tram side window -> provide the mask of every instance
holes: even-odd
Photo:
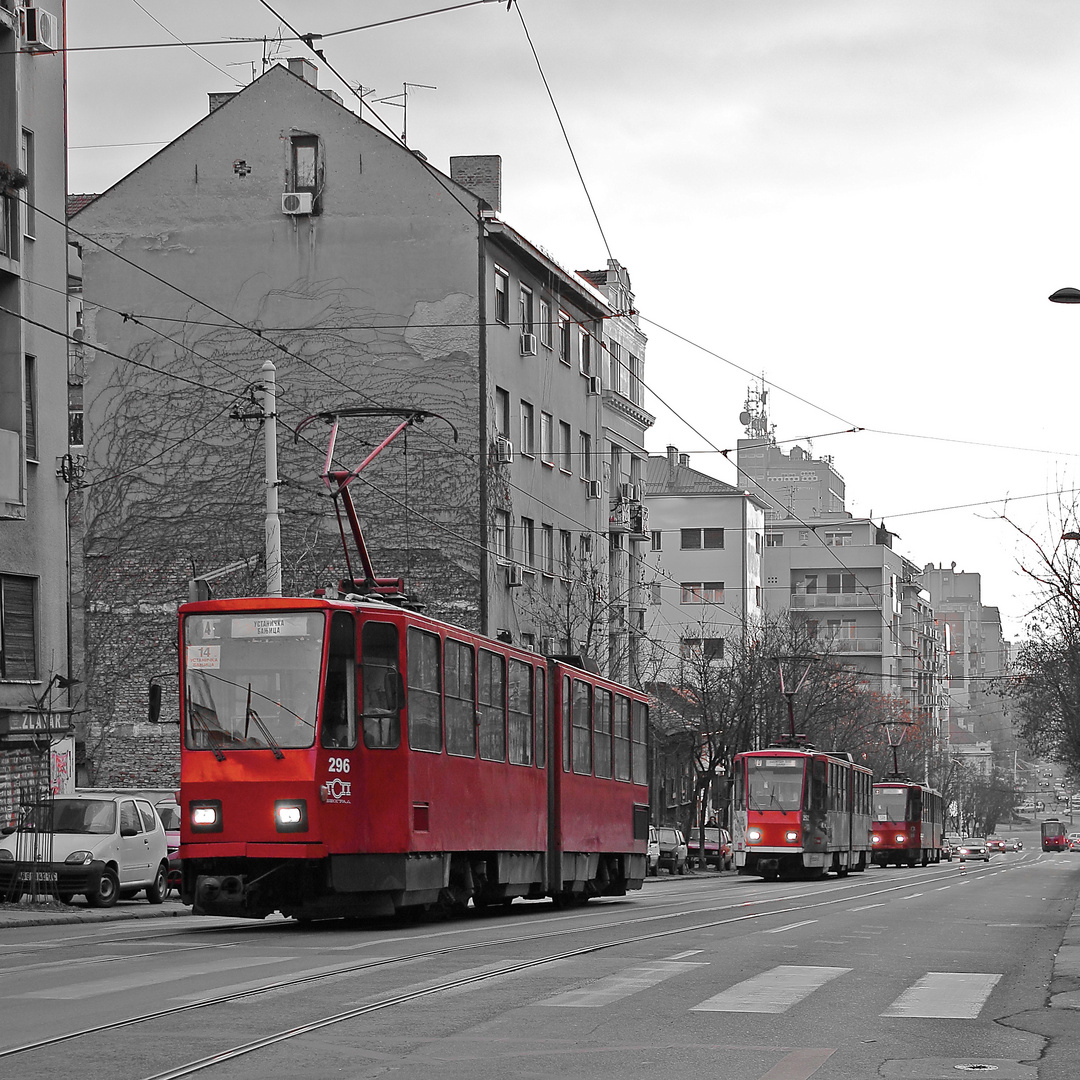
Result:
[[[435,634],[410,626],[407,638],[407,669],[408,703],[407,722],[410,748],[438,752],[442,747],[441,722],[441,697],[440,638]]]
[[[746,809],[745,800],[745,765],[742,759],[733,764],[734,779],[733,796],[733,810],[740,811]]]
[[[615,702],[614,731],[614,771],[616,779],[626,781],[631,780],[631,706],[630,699],[622,695],[616,695]]]
[[[922,793],[920,789],[916,787],[911,787],[909,791],[910,800],[908,821],[915,821],[921,820],[922,816]]]
[[[573,772],[585,775],[592,773],[592,715],[592,688],[588,683],[574,679],[573,686],[572,721],[573,725]]]
[[[355,685],[355,623],[352,615],[339,610],[333,614],[330,627],[329,649],[323,697],[321,745],[330,748],[355,748],[357,740]]]
[[[632,770],[634,783],[643,785],[647,783],[647,745],[648,707],[646,703],[634,700],[632,704]]]
[[[562,708],[561,715],[563,772],[570,772],[572,756],[571,751],[572,724],[571,713],[571,678],[564,675],[562,682]]]
[[[512,658],[509,665],[509,754],[510,762],[515,764],[530,765],[532,761],[532,750],[533,734],[532,727],[533,705],[532,681],[533,670],[531,665]]]
[[[475,758],[477,745],[476,740],[475,669],[473,648],[465,643],[447,639],[444,656],[446,749],[449,754]]]
[[[597,689],[595,699],[595,773],[597,777],[608,778],[612,777],[612,692],[604,689]]]
[[[538,768],[546,768],[547,731],[546,692],[546,671],[542,668],[537,668],[535,676],[535,763]]]
[[[396,748],[400,742],[401,679],[399,665],[398,630],[393,624],[370,621],[364,624],[361,637],[362,663],[361,709],[364,743],[367,748]]]
[[[505,657],[482,649],[479,653],[479,729],[480,757],[485,760],[506,761],[506,740]]]
[[[810,809],[815,812],[823,812],[827,810],[826,772],[826,762],[822,760],[813,760],[811,772],[812,776],[811,788]]]

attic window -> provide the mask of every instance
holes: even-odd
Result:
[[[318,136],[294,136],[291,141],[292,153],[292,174],[293,180],[291,190],[300,192],[307,191],[314,194],[317,186],[318,144]]]

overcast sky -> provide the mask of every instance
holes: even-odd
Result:
[[[735,472],[714,449],[734,448],[750,372],[766,376],[778,440],[813,439],[814,454],[831,454],[847,483],[848,510],[886,520],[905,556],[983,574],[983,602],[1000,606],[1008,635],[1018,637],[1034,600],[1016,565],[1030,550],[1000,518],[1007,497],[1009,515],[1044,538],[1056,532],[1056,491],[1077,486],[1080,308],[1047,303],[1048,293],[1080,280],[1080,5],[1073,0],[566,0],[520,0],[520,7],[613,255],[629,269],[648,336],[646,405],[658,418],[646,442],[654,453],[674,442],[703,471],[737,484]],[[602,268],[608,255],[533,58],[518,10],[491,2],[383,27],[323,38],[326,59],[352,83],[375,88],[366,101],[401,93],[403,81],[438,87],[410,92],[407,141],[445,171],[451,154],[502,154],[504,217],[571,269]],[[262,43],[69,53],[70,191],[102,191],[205,114],[208,93],[242,87],[264,69]],[[289,32],[259,0],[68,0],[69,47],[254,37]],[[273,0],[271,7],[303,33],[329,33],[452,4],[454,0],[367,2]],[[271,44],[271,57],[311,56],[301,43]],[[399,133],[403,110],[385,102],[374,108]],[[350,95],[323,64],[319,85]],[[865,432],[824,437],[853,425]]]

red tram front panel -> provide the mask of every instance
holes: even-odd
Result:
[[[785,874],[822,874],[830,870],[843,874],[864,870],[869,860],[868,838],[870,771],[852,763],[850,756],[780,746],[737,755],[733,762],[735,789],[733,844],[738,872],[772,878]]]
[[[908,780],[895,778],[876,783],[873,788],[872,861],[881,867],[890,864],[913,866],[919,863],[923,866],[940,861],[943,835],[943,806],[940,794],[927,786]]]

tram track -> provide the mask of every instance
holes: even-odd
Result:
[[[315,1019],[149,1076],[144,1080],[157,1080],[192,1075],[222,1063],[323,1028],[424,997],[605,950],[777,916],[791,915],[850,902],[854,898],[881,896],[919,887],[928,877],[922,873],[915,878],[882,886],[876,881],[834,881],[824,897],[820,885],[778,897],[756,897],[700,907],[684,907],[680,910],[601,923],[590,920],[580,925],[527,934],[511,934],[480,941],[467,942],[342,965],[302,976],[280,979],[230,993],[177,1004],[0,1050],[0,1060],[33,1053],[105,1032],[118,1031],[176,1016],[375,970],[468,951],[562,938],[569,934],[606,932],[662,921],[692,919],[689,925],[671,926],[648,933],[624,936],[511,964],[486,972],[450,979],[406,993],[397,993],[361,1006]],[[745,911],[722,918],[702,921],[699,916],[734,911],[760,905],[765,910]],[[966,871],[968,876],[981,876],[1001,869],[990,865]],[[933,876],[935,880],[962,875],[962,868],[949,868]],[[386,943],[373,940],[356,947],[370,947]],[[588,918],[584,912],[570,918]]]

